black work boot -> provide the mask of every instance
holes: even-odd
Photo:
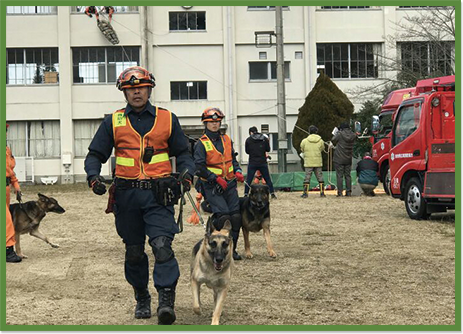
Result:
[[[6,247],[6,262],[14,263],[21,262],[22,260],[22,258],[16,254],[15,250],[14,252],[13,246],[9,246],[11,247]]]
[[[134,288],[135,296],[137,303],[135,310],[135,318],[137,319],[141,319],[150,318],[151,316],[151,299],[148,288],[144,288],[140,289]]]
[[[237,248],[237,244],[239,236],[239,231],[231,231],[232,235],[233,243],[233,259],[236,261],[242,260],[241,256],[237,253],[236,248]]]
[[[158,290],[159,298],[159,304],[157,309],[158,325],[170,325],[175,322],[176,318],[174,309],[175,297],[175,288],[164,288]]]

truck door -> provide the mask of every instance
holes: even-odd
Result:
[[[390,152],[391,190],[393,195],[399,195],[402,177],[405,172],[410,169],[417,170],[424,169],[425,144],[423,138],[425,131],[425,126],[421,123],[423,99],[413,99],[405,102],[399,109],[394,124],[391,142],[392,148]]]
[[[430,97],[431,103],[430,132],[427,140],[429,141],[428,148],[428,166],[426,176],[424,191],[425,197],[448,197],[446,196],[454,197],[455,193],[455,110],[454,106],[455,98],[454,92],[446,92],[442,93],[435,93]]]

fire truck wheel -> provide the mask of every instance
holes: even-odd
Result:
[[[422,195],[423,186],[418,178],[412,177],[408,182],[405,188],[405,206],[408,214],[410,218],[418,220],[427,219],[429,216],[426,209],[426,202]]]

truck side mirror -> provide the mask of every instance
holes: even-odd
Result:
[[[357,121],[356,121],[354,125],[354,127],[356,135],[360,136],[358,135],[360,135],[362,130],[361,125],[361,123]]]
[[[379,132],[380,124],[379,116],[375,116],[377,115],[373,116],[372,117],[372,125],[371,130],[373,134],[377,134]]]

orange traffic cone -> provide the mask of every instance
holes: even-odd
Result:
[[[190,216],[187,220],[187,222],[192,224],[194,225],[198,225],[200,221],[199,222],[199,217],[193,207],[193,210]],[[201,192],[196,195],[196,207],[199,213],[200,209],[200,206],[202,198]]]

